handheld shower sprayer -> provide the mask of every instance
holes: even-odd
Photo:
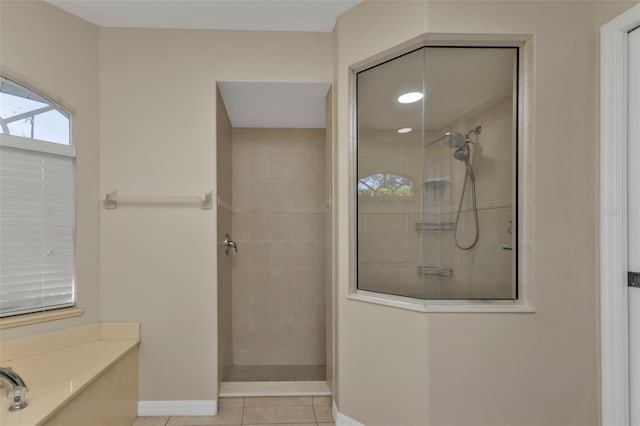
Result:
[[[471,144],[473,144],[470,135],[474,133],[477,137],[482,131],[482,126],[477,126],[464,134],[453,132],[448,132],[444,135],[433,142],[442,141],[450,148],[454,149],[453,156],[456,160],[464,162],[466,169],[457,212],[454,229],[454,242],[457,247],[462,250],[470,250],[476,245],[479,239],[479,225],[477,205],[475,175],[471,163]],[[467,180],[471,181],[472,206],[475,225],[475,234],[473,242],[470,245],[464,246],[458,241],[458,231],[461,212],[467,187]]]
[[[469,147],[466,143],[463,147],[459,148],[454,151],[453,155],[455,159],[460,161],[464,161],[469,157],[470,151]]]

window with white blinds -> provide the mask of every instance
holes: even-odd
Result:
[[[59,131],[65,124],[58,121],[66,119],[69,126],[68,114],[61,112],[57,121],[53,126],[41,120],[40,130],[43,140],[29,138],[35,134],[30,129],[27,135],[7,132],[4,124],[0,136],[0,317],[70,306],[74,305],[74,227],[75,193],[74,170],[75,148],[70,146],[68,132],[65,140],[46,132],[48,128]],[[41,104],[48,100],[25,88],[22,92],[16,82],[10,82],[11,98],[6,103],[7,95],[6,86],[0,86],[0,121],[19,124],[28,120],[29,129],[34,128],[34,118],[46,108],[41,105],[30,105],[35,99]],[[35,116],[29,116],[29,106],[33,111]],[[48,111],[59,111],[57,106]]]

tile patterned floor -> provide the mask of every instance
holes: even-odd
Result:
[[[219,398],[219,411],[217,416],[209,416],[187,417],[182,416],[166,417],[139,417],[132,426],[239,426],[247,425],[256,426],[335,426],[331,411],[331,397],[295,396],[297,397],[249,397]]]
[[[322,365],[312,365],[310,366],[233,366],[231,370],[229,379],[225,381],[237,382],[248,381],[322,381],[326,380],[326,366]]]

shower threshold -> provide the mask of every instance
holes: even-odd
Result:
[[[326,379],[326,365],[234,365],[231,369],[229,376],[229,382],[260,382],[283,381],[321,381]]]
[[[222,382],[220,387],[219,394],[220,397],[257,397],[280,396],[330,396],[331,393],[326,381],[287,381],[277,382]]]

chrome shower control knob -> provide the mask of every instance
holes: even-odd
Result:
[[[228,232],[225,236],[224,244],[225,250],[225,254],[228,255],[230,250],[228,249],[233,248],[237,254],[238,250],[236,241],[231,240],[229,235]]]

